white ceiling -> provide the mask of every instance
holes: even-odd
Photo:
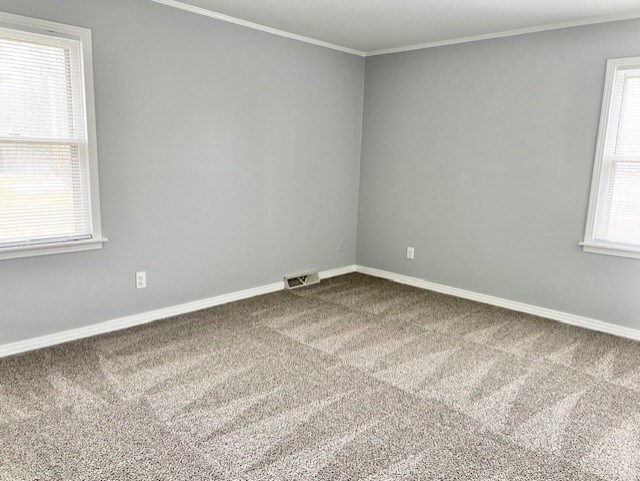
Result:
[[[427,43],[433,43],[466,37],[492,34],[500,32],[574,21],[613,16],[640,16],[640,0],[180,0],[181,2],[222,14],[287,32],[363,52],[370,52]]]

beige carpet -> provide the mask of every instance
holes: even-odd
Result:
[[[640,479],[640,344],[488,306],[355,274],[329,280],[316,287],[255,298],[96,338],[0,360],[0,480],[398,480],[581,480],[634,481]]]

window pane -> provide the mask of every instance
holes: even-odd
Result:
[[[608,191],[605,201],[605,216],[598,237],[608,241],[629,244],[640,244],[640,162],[613,162],[609,179]]]
[[[86,176],[83,159],[85,157],[84,146],[73,145],[23,144],[12,144],[0,143],[0,246],[15,245],[51,238],[88,238],[91,234]]]
[[[62,139],[84,139],[84,118],[80,71],[80,47],[62,46],[25,41],[8,37],[9,33],[0,33],[0,122],[0,137]]]
[[[618,127],[618,132],[616,150],[616,155],[626,156],[633,155],[637,156],[640,155],[640,77],[637,73],[633,74],[627,73],[623,89],[620,117]]]

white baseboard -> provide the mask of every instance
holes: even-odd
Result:
[[[0,345],[0,358],[55,345],[128,328],[175,316],[192,312],[248,298],[279,291],[284,289],[284,281],[274,283],[218,296],[159,309],[116,319],[88,326],[16,342]],[[355,272],[357,266],[351,265],[343,267],[319,272],[321,279],[325,279],[349,273]]]
[[[271,284],[151,311],[124,317],[88,326],[12,343],[0,345],[0,358],[25,352],[132,327],[175,316],[213,307],[235,301],[283,290],[285,284],[280,281]],[[493,305],[546,318],[581,327],[635,340],[640,340],[640,330],[617,325],[581,316],[496,297],[452,287],[378,269],[362,266],[352,265],[320,272],[321,280],[354,272],[358,272],[421,288]]]
[[[355,264],[347,266],[319,272],[320,279],[326,279],[343,275],[355,272],[357,268]]]
[[[640,330],[617,325],[594,319],[537,306],[452,287],[427,281],[417,278],[378,269],[357,265],[356,271],[365,274],[394,281],[399,283],[455,296],[483,303],[505,308],[562,322],[568,324],[606,333],[634,340],[640,340]]]

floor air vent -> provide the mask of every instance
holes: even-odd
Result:
[[[302,287],[320,283],[320,279],[317,272],[307,272],[307,273],[285,276],[284,281],[287,289],[294,289]]]

